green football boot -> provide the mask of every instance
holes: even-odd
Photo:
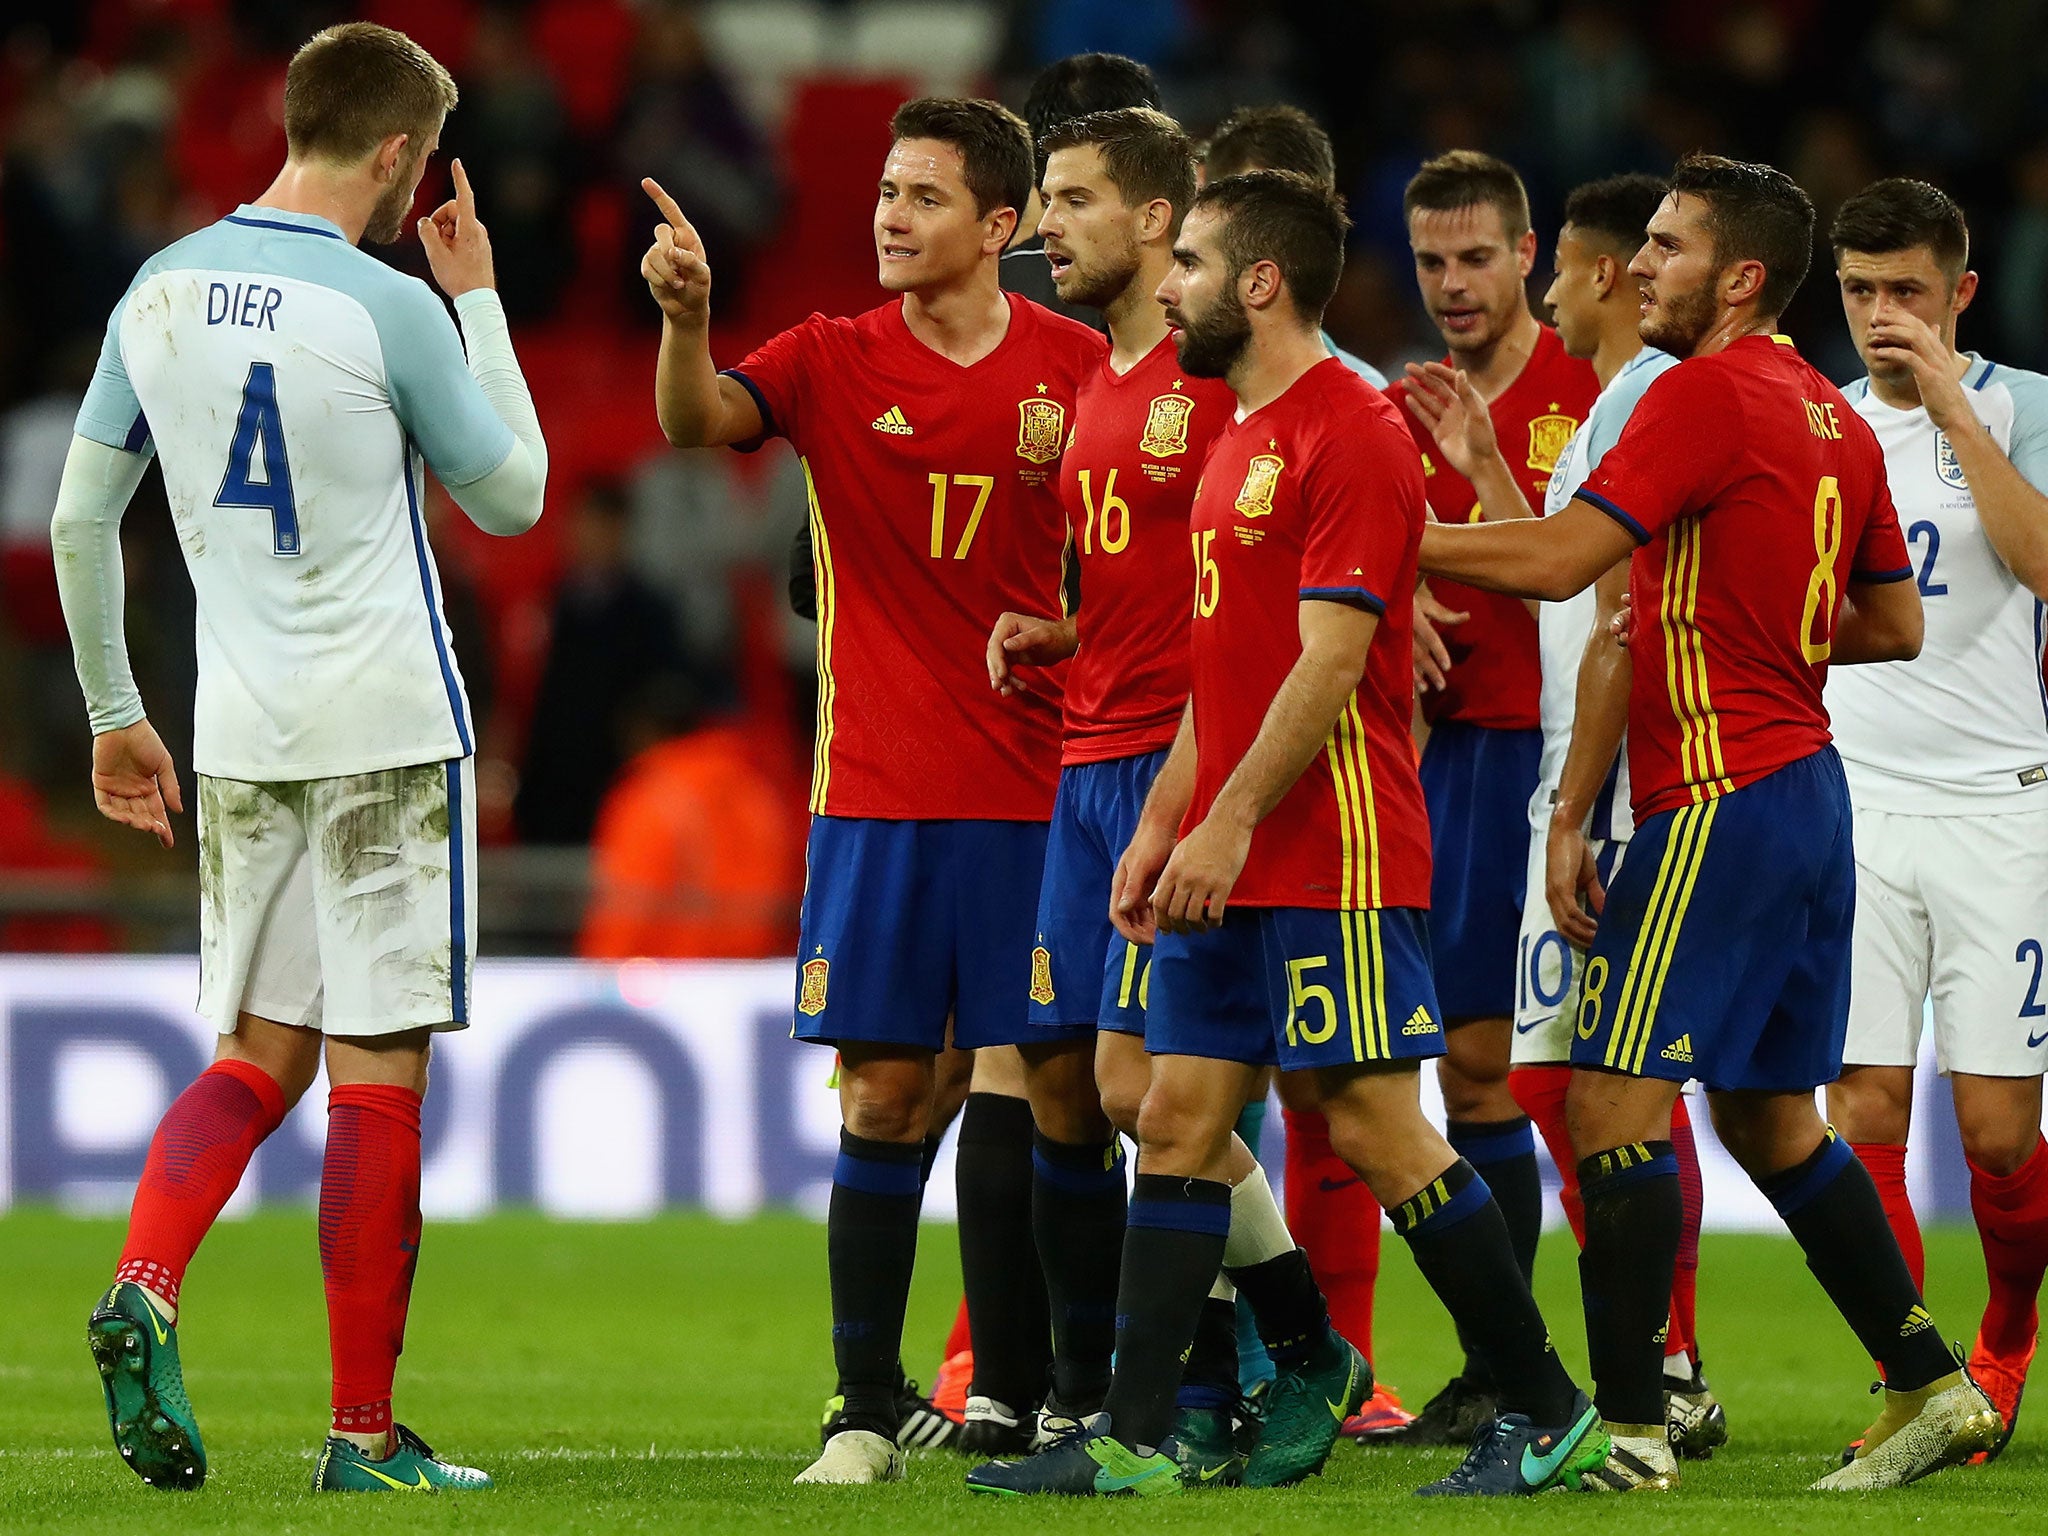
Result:
[[[1183,1484],[1190,1488],[1233,1487],[1242,1485],[1248,1458],[1259,1437],[1259,1423],[1254,1417],[1240,1416],[1227,1406],[1178,1409],[1170,1442],[1181,1466]]]
[[[1250,1454],[1244,1476],[1245,1486],[1255,1488],[1288,1486],[1321,1471],[1346,1420],[1372,1395],[1374,1380],[1369,1364],[1349,1342],[1331,1328],[1300,1367],[1280,1373],[1266,1397],[1263,1426],[1257,1446]]]
[[[966,1479],[970,1493],[1013,1497],[1035,1495],[1149,1497],[1172,1495],[1184,1492],[1184,1470],[1171,1436],[1149,1455],[1141,1455],[1107,1433],[1108,1417],[1098,1414],[1038,1453],[1018,1460],[995,1460],[971,1470]]]
[[[87,1340],[97,1366],[114,1442],[124,1461],[151,1487],[193,1491],[204,1483],[207,1467],[205,1452],[183,1381],[175,1326],[152,1305],[141,1286],[118,1281],[104,1294],[89,1318]]]
[[[370,1460],[350,1441],[331,1435],[326,1441],[313,1474],[314,1491],[405,1492],[437,1492],[444,1488],[465,1491],[490,1490],[495,1483],[484,1471],[444,1461],[405,1425],[393,1424],[397,1448],[384,1460]]]

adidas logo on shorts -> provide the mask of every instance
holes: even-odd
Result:
[[[1419,1006],[1404,1023],[1401,1033],[1405,1036],[1413,1036],[1433,1034],[1439,1032],[1438,1026],[1431,1016],[1426,1006]]]
[[[1692,1046],[1689,1031],[1666,1046],[1659,1054],[1665,1059],[1684,1064],[1691,1064],[1693,1060]]]

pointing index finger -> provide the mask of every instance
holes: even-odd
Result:
[[[455,196],[454,200],[457,216],[466,220],[475,218],[475,203],[472,187],[460,157],[452,161],[451,172]]]
[[[666,220],[679,231],[690,231],[692,227],[670,194],[652,177],[644,178],[641,183],[643,189],[656,204]]]

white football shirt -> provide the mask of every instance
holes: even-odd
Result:
[[[1925,638],[1917,660],[1831,668],[1824,697],[1855,805],[1897,814],[1986,814],[2048,807],[2048,690],[2043,681],[2044,607],[2000,559],[1982,526],[1971,493],[1950,444],[1921,408],[1898,410],[1877,399],[1866,378],[1850,385],[1843,393],[1874,430],[1883,449],[1892,496],[1913,560],[1925,616]],[[2032,486],[2048,492],[2048,377],[1991,363],[1974,354],[1962,380],[1979,421]]]
[[[1538,605],[1540,685],[1539,717],[1543,740],[1537,788],[1529,804],[1532,829],[1545,830],[1569,747],[1575,715],[1579,669],[1596,615],[1597,599],[1592,586],[1571,598]],[[1677,360],[1657,348],[1644,347],[1619,370],[1597,397],[1586,418],[1561,451],[1546,488],[1544,516],[1560,513],[1620,436],[1646,389]],[[1595,805],[1589,833],[1598,839],[1627,840],[1634,832],[1625,749]]]
[[[246,206],[150,258],[115,311],[75,432],[107,446],[156,454],[197,600],[197,679],[193,763],[200,774],[260,782],[324,778],[470,756],[475,738],[421,513],[423,463],[448,486],[467,486],[499,467],[515,440],[468,370],[460,337],[441,301],[427,286],[357,249],[325,218]]]

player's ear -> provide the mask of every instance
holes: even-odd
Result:
[[[1533,270],[1538,247],[1537,238],[1533,228],[1525,231],[1516,244],[1516,256],[1519,273],[1525,280]]]
[[[1752,259],[1736,262],[1724,272],[1723,285],[1724,300],[1732,308],[1756,301],[1763,289],[1767,274],[1763,263]]]
[[[1596,299],[1604,301],[1617,287],[1621,274],[1621,264],[1614,256],[1604,253],[1595,257],[1592,280]]]
[[[1973,270],[1966,270],[1958,279],[1950,305],[1950,314],[1959,316],[1973,301],[1979,286],[1979,275]]]
[[[389,136],[380,143],[374,157],[374,171],[378,181],[388,181],[394,179],[410,139],[410,134],[401,133]]]
[[[1270,307],[1277,301],[1283,286],[1282,275],[1277,265],[1268,259],[1249,263],[1240,275],[1238,286],[1241,300],[1247,308],[1262,309]]]
[[[991,211],[984,222],[984,252],[991,254],[999,254],[1010,246],[1019,222],[1018,210],[1008,207],[1001,207]]]
[[[1140,240],[1148,243],[1164,237],[1170,239],[1175,230],[1176,218],[1175,209],[1170,201],[1162,198],[1152,200],[1145,205],[1140,215]]]

